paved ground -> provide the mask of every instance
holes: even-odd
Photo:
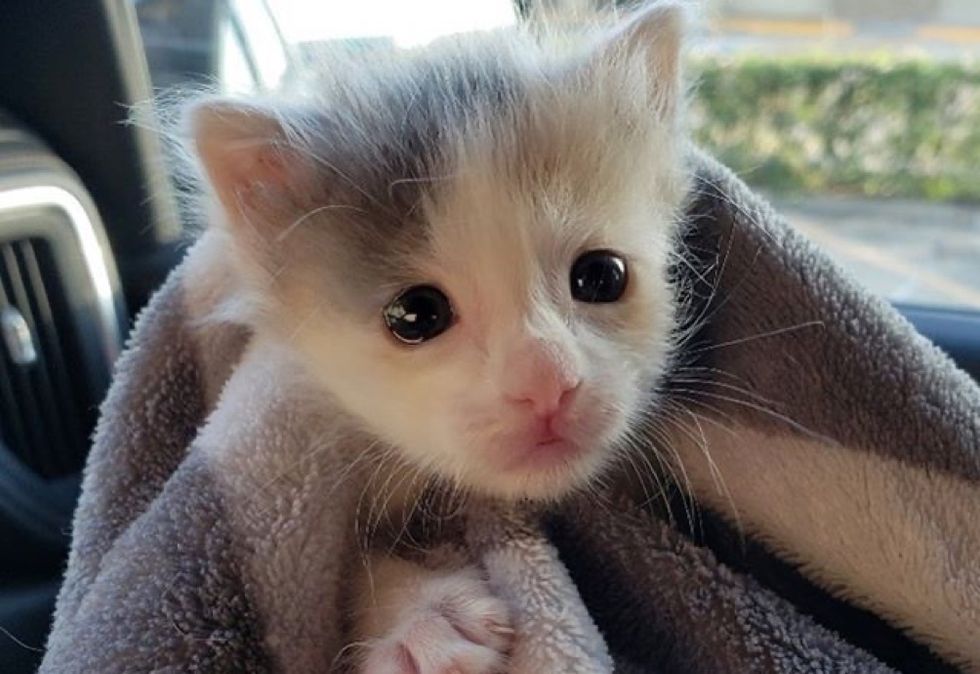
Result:
[[[820,197],[795,199],[773,199],[777,207],[795,227],[827,250],[863,284],[893,300],[911,303],[936,304],[980,309],[980,205],[971,207],[898,200],[888,201],[851,198]]]

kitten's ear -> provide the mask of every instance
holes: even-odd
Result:
[[[661,0],[653,2],[633,13],[607,33],[599,44],[595,57],[609,68],[627,64],[632,58],[638,57],[645,60],[653,107],[661,118],[670,119],[675,115],[682,95],[681,71],[682,46],[688,22],[688,14],[683,4],[674,0]]]
[[[280,198],[299,188],[309,170],[308,163],[289,141],[283,121],[272,109],[259,105],[223,99],[207,99],[190,106],[185,119],[198,157],[217,196],[232,220],[247,219],[250,212],[261,208],[264,201]]]

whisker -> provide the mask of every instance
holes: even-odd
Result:
[[[706,401],[700,400],[694,397],[681,394],[675,392],[670,395],[671,400],[665,401],[664,404],[671,405],[675,409],[679,411],[687,411],[687,407],[683,404],[691,405],[695,405],[708,411],[712,415],[716,415],[726,422],[728,425],[710,416],[703,416],[704,420],[713,424],[732,435],[736,434],[732,427],[737,425],[734,416],[723,411],[717,406]]]
[[[823,435],[801,424],[790,417],[750,401],[741,400],[735,397],[707,391],[682,388],[678,391],[698,395],[702,395],[743,406],[768,416],[783,423],[815,440],[836,445],[837,443],[834,439]]]
[[[750,389],[732,384],[711,379],[707,379],[695,377],[679,377],[671,379],[673,384],[678,384],[703,385],[708,390],[715,387],[736,393],[742,394],[762,404],[766,404],[776,406],[778,403],[761,395]]]
[[[277,243],[281,243],[300,226],[309,219],[321,213],[331,210],[351,210],[362,213],[367,213],[362,209],[352,205],[342,204],[331,204],[321,206],[314,208],[295,219],[292,223],[281,231],[273,240]]]
[[[700,522],[700,515],[696,518],[694,513],[698,511],[692,483],[681,458],[665,430],[657,424],[649,426],[648,431],[658,439],[659,444],[670,453],[671,461],[667,461],[666,457],[659,456],[662,465],[676,465],[684,478],[682,483],[678,478],[674,469],[670,469],[674,484],[679,488],[678,494],[684,507],[688,525],[693,529],[695,525],[695,519]],[[668,422],[674,414],[666,409],[666,418]]]
[[[712,351],[753,341],[780,335],[811,327],[825,327],[825,322],[821,320],[812,320],[797,324],[783,327],[764,332],[711,345],[708,347],[691,351],[692,354],[698,354]]]

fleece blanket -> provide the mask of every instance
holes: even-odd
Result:
[[[860,288],[723,167],[695,152],[691,161],[696,175],[674,280],[684,308],[682,347],[647,428],[651,465],[634,467],[632,483],[544,508],[469,502],[441,514],[423,507],[412,553],[436,564],[455,557],[475,562],[515,613],[517,636],[508,668],[516,674],[552,672],[813,672],[980,671],[980,389],[885,303]],[[325,672],[345,669],[350,579],[361,558],[353,519],[367,486],[354,458],[322,450],[334,421],[299,392],[279,389],[244,328],[198,321],[220,292],[220,273],[204,262],[205,236],[142,312],[102,410],[74,524],[72,549],[41,672]]]

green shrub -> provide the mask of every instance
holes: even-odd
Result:
[[[753,184],[779,192],[834,191],[871,196],[895,196],[935,200],[980,202],[980,65],[924,60],[897,60],[879,56],[857,57],[798,56],[794,57],[695,58],[691,67],[697,82],[693,100],[693,123],[696,139]]]

